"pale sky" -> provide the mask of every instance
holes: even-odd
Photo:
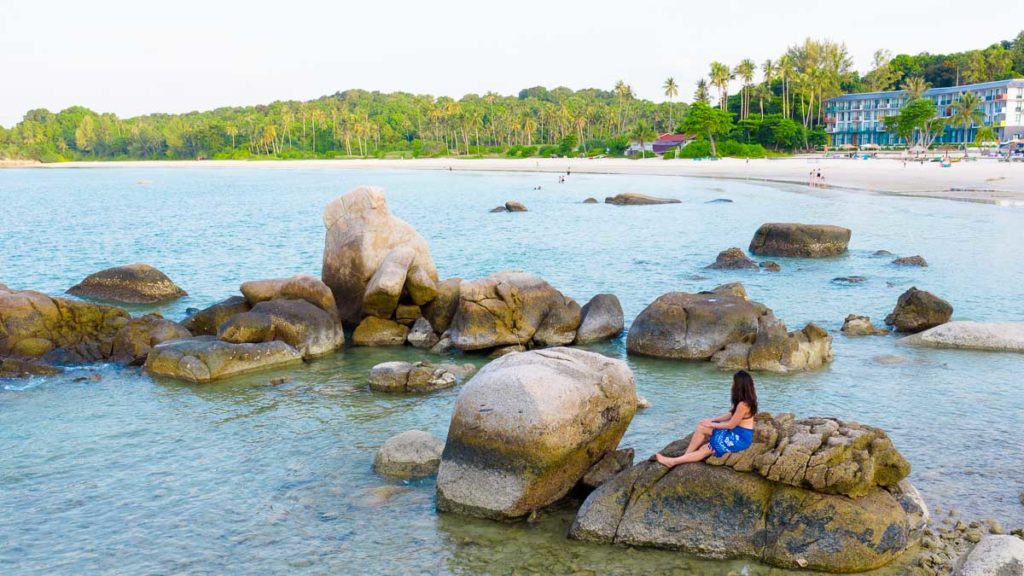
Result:
[[[76,104],[126,117],[151,112],[181,112],[288,99],[306,100],[350,88],[457,96],[492,91],[509,95],[532,85],[611,88],[619,78],[631,84],[638,97],[663,101],[661,85],[671,75],[681,85],[680,100],[691,101],[694,85],[716,58],[732,66],[746,56],[759,63],[808,36],[846,42],[858,70],[866,71],[877,47],[897,53],[950,52],[983,47],[1015,36],[1024,26],[1024,18],[1014,17],[1011,4],[979,4],[967,11],[962,1],[932,0],[926,3],[868,0],[852,2],[714,0],[705,2],[573,0],[513,0],[508,2],[371,0],[360,2],[181,0],[162,2],[98,0],[0,0],[0,125],[12,126],[31,108],[43,107],[56,111]]]

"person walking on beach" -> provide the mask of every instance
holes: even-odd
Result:
[[[669,468],[682,464],[700,462],[713,455],[719,457],[747,449],[753,442],[754,418],[758,410],[757,398],[754,380],[748,372],[742,370],[734,373],[731,391],[732,410],[714,419],[701,420],[693,434],[688,447],[683,455],[674,458],[665,456],[660,453],[655,454],[653,459]]]

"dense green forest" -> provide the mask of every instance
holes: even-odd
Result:
[[[11,129],[0,127],[0,157],[37,159],[46,162],[89,159],[304,158],[426,156],[622,154],[631,141],[649,142],[659,133],[683,129],[699,132],[708,145],[694,149],[754,157],[824,144],[824,101],[845,92],[963,84],[1024,76],[1024,34],[982,49],[953,54],[892,55],[884,50],[876,51],[872,69],[863,75],[854,70],[845,44],[809,39],[760,64],[746,58],[734,66],[712,61],[708,76],[696,84],[692,101],[707,106],[687,123],[691,105],[676,101],[681,87],[670,77],[661,88],[667,100],[661,103],[635,98],[633,88],[621,80],[612,90],[530,87],[513,96],[469,94],[457,100],[448,97],[349,90],[306,102],[291,101],[180,114],[152,114],[125,119],[76,106],[56,113],[43,109],[31,110]],[[711,103],[725,115],[708,114]]]

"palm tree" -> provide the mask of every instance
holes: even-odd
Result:
[[[626,84],[623,80],[619,80],[616,84],[615,89],[619,102],[619,132],[622,132],[624,119],[624,110],[625,100],[633,94],[630,86]]]
[[[727,110],[728,96],[728,87],[730,80],[735,79],[730,67],[720,62],[716,61],[711,63],[710,68],[710,76],[711,82],[717,89],[719,93],[719,105],[723,110]]]
[[[238,128],[233,125],[229,125],[225,127],[225,132],[231,137],[232,141],[232,148],[235,149],[235,138],[238,133]]]
[[[635,125],[631,135],[639,141],[641,150],[641,158],[645,158],[646,153],[644,145],[646,141],[653,139],[655,135],[653,131],[649,126],[646,121],[641,119]]]
[[[763,81],[762,88],[759,92],[760,113],[762,121],[764,118],[764,105],[765,95],[771,102],[771,86],[772,82],[775,78],[776,72],[776,64],[771,59],[767,59],[763,63],[761,68],[763,76]]]
[[[701,102],[707,104],[710,100],[708,90],[708,83],[704,78],[700,78],[696,84],[696,89],[694,95],[694,102]]]
[[[924,92],[931,86],[926,82],[923,77],[908,77],[903,84],[903,90],[907,92],[908,97],[908,101],[918,99],[922,97]]]
[[[672,101],[678,94],[678,86],[673,77],[669,77],[663,85],[664,93],[670,102],[669,113],[669,131],[674,131],[674,127],[672,119]]]
[[[741,119],[747,118],[749,114],[749,88],[752,82],[756,68],[756,64],[751,59],[744,59],[735,67],[734,74],[742,80],[743,84],[741,90],[741,106],[740,115]]]
[[[984,114],[980,109],[984,102],[984,100],[976,94],[972,92],[964,92],[959,97],[952,105],[952,113],[951,120],[963,126],[963,135],[964,157],[967,156],[968,133],[971,126],[975,124],[981,124],[984,119]]]

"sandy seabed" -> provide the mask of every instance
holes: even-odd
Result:
[[[898,159],[827,159],[809,156],[778,159],[664,160],[660,158],[633,160],[613,158],[587,159],[472,159],[450,158],[412,159],[276,160],[130,161],[73,162],[55,164],[17,163],[12,167],[52,168],[173,167],[191,168],[202,167],[285,169],[378,169],[401,170],[504,171],[525,172],[648,175],[720,178],[803,185],[809,185],[811,172],[821,172],[825,187],[891,195],[916,196],[1012,206],[1024,206],[1024,163],[1007,163],[989,159],[954,163],[949,168],[934,162],[903,161]]]

